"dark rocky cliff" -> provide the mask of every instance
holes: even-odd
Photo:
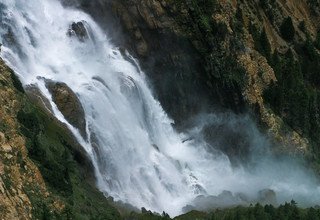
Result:
[[[257,120],[263,130],[268,133],[277,145],[276,151],[311,156],[311,161],[317,157],[320,142],[316,131],[320,129],[320,123],[318,118],[319,106],[318,96],[319,90],[318,78],[319,68],[318,32],[319,26],[319,4],[315,1],[290,1],[272,0],[250,1],[232,1],[204,0],[198,1],[148,0],[130,1],[132,0],[102,1],[91,2],[83,0],[77,5],[88,11],[97,19],[113,28],[110,34],[116,36],[122,35],[127,37],[114,41],[122,47],[126,48],[138,57],[154,88],[156,95],[168,113],[175,121],[178,128],[189,118],[202,111],[211,111],[219,108],[230,109],[237,113],[249,113]]]

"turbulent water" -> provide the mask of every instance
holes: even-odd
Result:
[[[245,204],[259,199],[264,193],[260,190],[271,189],[276,193],[278,202],[294,199],[302,204],[309,205],[316,204],[320,199],[320,190],[311,175],[293,163],[285,162],[276,162],[270,159],[258,159],[253,169],[233,168],[228,158],[217,151],[207,150],[207,146],[201,139],[185,141],[188,137],[175,131],[172,126],[172,122],[155,99],[146,82],[145,76],[134,59],[128,54],[123,54],[111,44],[107,36],[89,15],[76,9],[64,8],[57,0],[2,0],[0,4],[0,31],[2,47],[1,56],[16,72],[25,86],[32,84],[38,87],[43,94],[51,103],[55,116],[67,125],[87,151],[94,164],[99,189],[116,200],[160,212],[165,211],[172,215],[176,215],[182,213],[186,205],[192,205],[200,209],[208,204],[215,205]],[[87,138],[83,138],[78,130],[69,124],[52,100],[51,94],[46,87],[46,80],[66,83],[77,95],[83,106],[85,113]],[[84,40],[70,33],[71,24],[79,21],[83,23],[88,34]],[[211,114],[206,122],[218,123],[219,117]],[[253,135],[253,139],[259,137],[251,145],[261,145],[259,135]],[[190,133],[196,134],[202,125],[200,124]]]

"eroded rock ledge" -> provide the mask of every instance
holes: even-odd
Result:
[[[79,129],[80,132],[82,136],[86,139],[86,123],[84,110],[81,103],[78,98],[76,94],[64,83],[48,81],[47,83],[47,87],[51,93],[54,102],[57,106],[58,108],[70,124]]]

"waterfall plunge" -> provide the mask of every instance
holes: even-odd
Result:
[[[202,195],[218,195],[226,190],[236,193],[244,193],[248,197],[254,199],[258,191],[269,188],[275,191],[280,202],[294,198],[312,204],[319,202],[319,189],[302,170],[287,167],[281,163],[261,162],[256,171],[249,172],[240,168],[233,170],[226,155],[206,152],[205,143],[189,141],[183,143],[184,135],[176,133],[171,125],[172,121],[168,117],[157,100],[155,100],[146,82],[145,77],[130,55],[124,56],[109,41],[105,34],[88,14],[78,10],[65,8],[56,0],[3,0],[0,4],[0,34],[3,45],[1,56],[18,74],[24,85],[32,84],[37,86],[45,97],[51,102],[55,116],[67,125],[90,155],[96,170],[97,184],[100,190],[117,200],[160,212],[165,211],[172,215],[181,214],[184,206],[191,204],[196,197]],[[65,83],[76,93],[84,107],[87,125],[88,140],[83,139],[78,131],[67,122],[54,103],[50,94],[45,85],[45,79]],[[71,24],[82,20],[88,32],[88,38],[83,42],[67,34]],[[8,29],[14,43],[8,43],[4,36],[8,35]],[[244,203],[239,200],[234,203]]]

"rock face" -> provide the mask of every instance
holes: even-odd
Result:
[[[228,59],[227,55],[229,49],[227,43],[221,44],[223,48],[218,45],[219,36],[215,39],[205,35],[211,30],[201,30],[197,23],[198,17],[196,17],[195,12],[197,5],[193,6],[193,0],[188,3],[177,4],[173,1],[113,1],[113,7],[116,14],[120,17],[125,29],[131,36],[131,43],[138,46],[142,42],[146,42],[144,47],[149,49],[143,54],[133,48],[137,54],[141,56],[143,60],[142,64],[150,75],[160,100],[166,110],[178,123],[188,117],[205,108],[212,107],[214,103],[220,103],[225,106],[230,107],[239,112],[243,106],[242,96],[238,94],[240,90],[239,86],[223,82],[217,83],[223,79],[216,70],[215,73],[209,73],[209,68],[212,68],[213,64],[207,65],[207,59],[214,59],[219,56]],[[225,35],[231,29],[219,20],[217,24],[217,34]],[[223,69],[223,63],[227,61],[222,61],[216,68]],[[210,16],[203,12],[206,19],[211,20]],[[210,50],[214,50],[215,54],[209,55]],[[203,7],[206,7],[207,2],[202,2]],[[217,63],[223,59],[216,59]],[[217,80],[212,79],[217,76]]]
[[[302,155],[313,153],[312,148],[320,149],[320,138],[314,136],[315,131],[320,131],[319,104],[318,98],[320,81],[316,76],[320,69],[317,63],[320,47],[318,34],[319,24],[319,5],[313,1],[283,1],[279,0],[249,1],[217,1],[203,0],[199,1],[125,0],[113,0],[96,2],[80,1],[79,6],[91,13],[97,19],[104,14],[110,14],[110,6],[114,16],[119,18],[125,36],[123,44],[134,54],[140,58],[143,69],[147,72],[158,97],[166,111],[175,121],[178,127],[188,118],[204,109],[209,111],[218,107],[230,109],[236,112],[250,112],[274,141],[283,145],[275,151]],[[291,79],[288,72],[296,72]],[[280,74],[288,71],[287,75]]]
[[[96,189],[94,181],[94,173],[92,165],[82,147],[76,141],[71,132],[52,115],[47,102],[42,100],[38,93],[28,90],[28,94],[24,89],[12,70],[7,67],[0,58],[0,219],[67,219],[121,219],[118,211],[110,205],[105,196]],[[75,95],[65,85],[53,84],[57,94],[62,93],[67,96],[67,100],[75,105]],[[37,97],[28,98],[26,94]]]
[[[14,84],[11,79],[13,72],[5,66],[2,60],[0,60],[0,145],[0,219],[31,219],[33,206],[33,205],[29,197],[36,196],[38,192],[41,199],[46,200],[49,194],[44,181],[39,170],[32,161],[28,158],[25,138],[19,133],[19,126],[16,115],[21,106],[21,100],[23,95],[14,87]]]
[[[83,137],[86,138],[86,124],[84,111],[82,106],[78,98],[74,92],[65,84],[64,83],[60,83],[48,82],[47,86],[52,95],[54,101],[58,108],[68,121],[70,124],[79,129],[80,132]]]
[[[187,35],[184,34],[171,13],[169,1],[121,1],[78,1],[89,3],[87,4],[82,4],[82,8],[90,13],[96,20],[101,22],[102,27],[106,26],[108,34],[112,37],[112,40],[122,48],[126,48],[133,54],[140,58],[140,62],[145,72],[149,74],[152,86],[154,86],[157,97],[171,117],[173,117],[178,124],[201,109],[200,102],[205,105],[208,100],[203,86],[201,73],[203,69],[198,52],[193,46]]]
[[[71,36],[76,36],[79,40],[83,42],[88,38],[88,34],[85,26],[83,21],[79,22],[73,22],[71,25],[70,30],[69,28],[68,35]]]

